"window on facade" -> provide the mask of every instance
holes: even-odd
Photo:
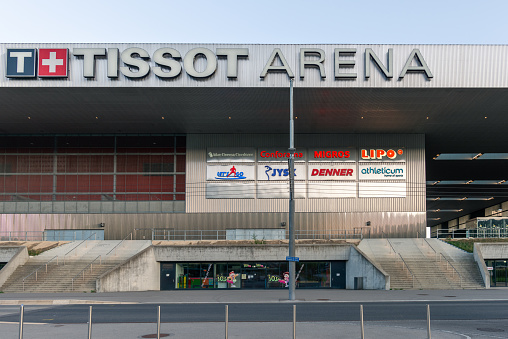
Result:
[[[35,137],[0,137],[0,201],[162,201],[185,200],[185,136],[65,136]]]

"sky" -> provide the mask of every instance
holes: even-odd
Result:
[[[4,0],[1,9],[3,15],[0,21],[0,43],[211,43],[280,44],[508,44],[508,0],[425,0],[421,1],[401,0],[328,0],[322,1],[232,0],[218,1],[190,0],[156,0],[142,1],[92,0],[80,1],[58,0],[26,0],[10,1]]]

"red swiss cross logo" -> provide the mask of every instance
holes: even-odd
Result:
[[[39,49],[38,68],[38,77],[68,77],[68,49]]]

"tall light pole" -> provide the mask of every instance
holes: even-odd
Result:
[[[290,196],[289,203],[289,221],[288,225],[289,231],[289,257],[295,258],[295,245],[294,222],[295,209],[294,192],[294,155],[295,151],[294,144],[294,130],[293,107],[293,79],[290,79],[290,141],[289,154],[290,152],[289,165]],[[295,261],[291,260],[289,263],[289,300],[295,300]]]

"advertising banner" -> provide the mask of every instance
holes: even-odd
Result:
[[[351,147],[327,147],[323,148],[309,148],[309,162],[355,162],[357,159],[357,152],[355,148]]]
[[[206,180],[216,180],[233,182],[236,181],[240,181],[255,180],[255,166],[250,165],[238,164],[232,165],[210,165],[206,167],[207,175]]]
[[[389,182],[359,182],[359,198],[368,198],[379,197],[383,198],[390,197],[396,197],[401,198],[406,197],[406,183],[404,182],[397,183]]]
[[[208,182],[206,185],[206,199],[255,199],[255,182]]]
[[[257,199],[289,199],[289,182],[258,182],[257,187]],[[294,194],[295,199],[304,199],[305,197],[306,186],[304,182],[295,182],[294,187]]]
[[[364,162],[406,162],[406,153],[404,148],[360,148],[360,157],[359,161]]]
[[[396,163],[388,164],[384,163],[380,164],[372,164],[359,163],[359,180],[383,180],[406,179],[406,163]]]
[[[207,162],[221,162],[225,163],[246,162],[254,162],[255,160],[256,149],[251,147],[237,147],[233,148],[225,147],[220,148],[207,148],[206,152]]]
[[[316,164],[309,163],[308,168],[308,180],[332,181],[357,180],[357,175],[356,164],[342,163]]]
[[[357,186],[356,182],[308,182],[308,198],[355,198],[357,195]]]
[[[279,148],[258,148],[258,162],[283,162],[287,163],[290,157],[290,152],[289,154],[288,148],[281,147]],[[306,149],[300,148],[295,150],[295,162],[304,162],[305,160]]]
[[[257,169],[257,181],[272,181],[289,180],[289,171],[288,164],[258,164]],[[294,180],[305,180],[305,165],[295,165]]]

